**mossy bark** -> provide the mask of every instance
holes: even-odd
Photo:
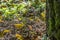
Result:
[[[45,18],[47,18],[46,22],[47,20],[47,32],[48,36],[52,39],[50,40],[60,40],[60,35],[59,37],[60,33],[60,21],[59,23],[60,19],[60,1],[58,0],[47,0],[47,15],[46,13],[47,17]]]

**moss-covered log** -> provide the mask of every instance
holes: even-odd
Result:
[[[60,0],[47,0],[47,18],[46,16],[47,20],[46,19],[47,23],[47,32],[48,36],[52,39],[50,40],[60,40]]]

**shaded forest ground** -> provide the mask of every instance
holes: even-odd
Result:
[[[26,1],[28,2],[22,1],[16,1],[10,0],[12,1],[8,0],[10,1],[6,0],[5,1],[1,1],[0,4],[1,2],[0,7],[0,40],[42,40],[46,39],[46,29],[45,16],[45,2],[42,2],[38,0],[36,1],[37,0],[33,1]]]

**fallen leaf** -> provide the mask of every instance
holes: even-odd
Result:
[[[30,25],[28,25],[29,29],[32,30],[32,26]]]

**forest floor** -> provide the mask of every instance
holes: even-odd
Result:
[[[23,28],[25,27],[23,27],[19,29],[14,26],[17,26],[13,24],[17,24],[16,23],[20,24],[17,22],[17,19],[15,23],[13,22],[15,21],[4,21],[0,22],[0,38],[1,36],[0,40],[19,40],[17,39],[16,38],[16,33],[18,35],[22,34],[20,35],[24,35],[23,36],[25,39],[23,40],[31,40],[29,39],[34,40],[44,40],[46,37],[46,25],[44,21],[43,23],[43,21],[39,19],[38,21],[33,21],[35,22],[32,21],[33,24],[31,25],[27,25],[27,27]],[[34,34],[31,33],[32,31],[36,33],[37,34],[32,33]],[[19,26],[20,25],[18,25],[18,26]],[[26,25],[25,24],[25,26],[26,26]],[[31,32],[30,33],[30,31],[31,31]],[[24,34],[24,33],[25,33],[26,34]],[[27,36],[27,34],[28,34],[28,35]],[[30,36],[29,37],[29,35],[30,35]],[[24,36],[25,36],[26,37],[24,37]]]

